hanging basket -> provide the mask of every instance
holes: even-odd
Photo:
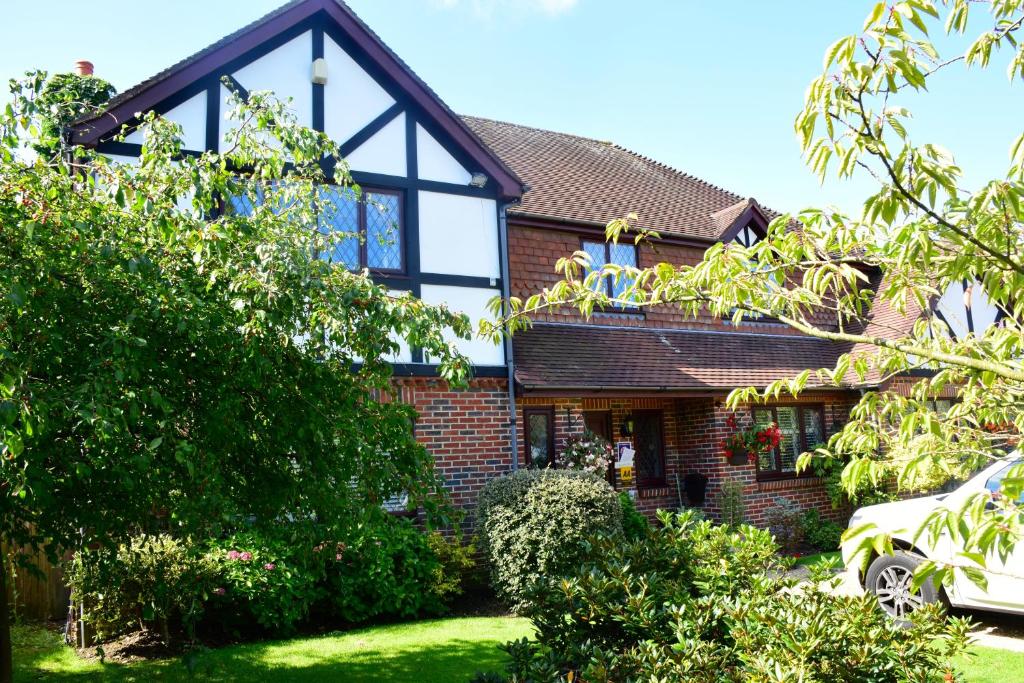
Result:
[[[735,466],[740,466],[748,464],[750,460],[750,453],[746,451],[734,452],[728,459],[729,464]]]

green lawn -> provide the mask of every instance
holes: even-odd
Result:
[[[457,618],[375,627],[333,635],[233,646],[207,652],[197,657],[192,681],[342,681],[352,683],[379,681],[422,683],[465,683],[476,670],[501,671],[505,660],[497,645],[531,634],[527,620],[518,618]],[[15,681],[78,681],[93,680],[127,682],[160,680],[179,681],[191,680],[185,665],[177,659],[125,665],[104,664],[79,658],[71,649],[62,645],[55,633],[36,627],[14,627]],[[1024,680],[1024,653],[977,647],[974,657],[962,657],[957,663],[969,683],[1006,683]]]
[[[334,635],[232,646],[206,652],[195,658],[193,681],[343,681],[350,683],[389,681],[396,683],[464,683],[478,670],[503,670],[505,658],[497,645],[531,634],[527,620],[516,618],[457,618],[374,627]],[[15,681],[68,681],[91,680],[114,681],[189,680],[188,670],[180,660],[166,660],[127,665],[102,664],[81,659],[69,648],[62,645],[57,635],[36,627],[15,627]]]
[[[970,683],[1009,683],[1015,681],[1024,681],[1024,653],[991,648],[975,647],[973,651],[975,656],[971,657],[962,657],[956,663],[960,670],[964,673],[966,681]]]
[[[840,551],[832,551],[830,552],[825,552],[803,556],[797,559],[794,566],[808,566],[824,559],[835,558],[838,562],[838,566],[842,567],[842,556]]]

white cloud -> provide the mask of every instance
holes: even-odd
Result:
[[[464,7],[470,8],[474,14],[483,17],[490,17],[500,10],[518,13],[540,13],[551,16],[561,15],[571,10],[578,4],[580,0],[435,0],[441,7],[452,9]]]

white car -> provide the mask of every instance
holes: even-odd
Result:
[[[924,559],[962,564],[967,560],[956,556],[961,550],[947,533],[940,536],[934,547],[929,544],[927,531],[914,545],[914,536],[929,514],[938,508],[957,509],[968,496],[987,491],[998,496],[1002,480],[1011,468],[1024,462],[1016,451],[1008,458],[992,464],[950,493],[869,506],[856,510],[850,521],[850,528],[872,523],[892,536],[895,555],[873,553],[865,573],[855,566],[848,567],[849,581],[856,581],[862,589],[877,596],[881,607],[895,619],[904,619],[915,609],[927,603],[943,600],[956,607],[989,610],[1024,615],[1024,541],[1019,541],[1005,563],[992,554],[986,558],[987,589],[983,589],[957,571],[950,586],[937,586],[929,581],[916,590],[912,590],[912,574]],[[850,557],[858,539],[852,539],[844,549],[844,557]]]

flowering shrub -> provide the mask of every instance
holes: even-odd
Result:
[[[781,440],[781,431],[775,423],[761,427],[754,425],[740,430],[735,416],[730,414],[726,420],[727,427],[734,432],[720,443],[724,457],[728,459],[741,454],[748,454],[755,457],[770,450],[778,447]]]
[[[322,572],[311,550],[300,544],[271,538],[255,532],[244,532],[211,542],[206,556],[218,566],[220,583],[214,588],[212,601],[224,625],[245,631],[255,623],[271,633],[289,633],[306,615],[320,593],[319,583]]]
[[[424,614],[441,614],[447,609],[443,600],[456,592],[456,587],[445,577],[448,558],[443,562],[438,556],[439,538],[432,542],[407,519],[389,518],[382,525],[361,526],[343,543],[328,543],[318,547],[318,554],[324,559],[326,578],[326,595],[331,613],[347,622],[356,623],[380,616],[412,617]],[[453,553],[453,549],[447,548],[443,552]]]
[[[87,621],[101,640],[143,626],[157,629],[165,639],[169,641],[171,632],[183,629],[188,633],[203,611],[205,601],[217,583],[215,565],[202,556],[194,544],[165,535],[142,535],[132,538],[118,547],[80,551],[67,566],[65,576],[71,589],[75,604],[84,607]]]
[[[543,575],[526,590],[523,612],[534,625],[535,637],[506,644],[509,674],[475,680],[610,683],[629,681],[684,681],[688,683],[760,683],[784,681],[874,682],[886,683],[962,681],[953,670],[953,661],[967,645],[968,619],[946,619],[941,606],[930,606],[912,613],[913,629],[894,626],[872,595],[848,596],[836,594],[839,581],[824,567],[813,567],[810,581],[797,588],[797,579],[787,576],[770,532],[745,525],[733,529],[703,521],[690,511],[677,515],[659,514],[659,521],[642,540],[631,542],[618,535],[601,534],[587,539],[594,550],[580,562]]]
[[[601,437],[588,431],[583,435],[573,435],[567,438],[561,455],[561,461],[566,468],[584,471],[605,478],[613,458],[613,449],[611,444]]]

